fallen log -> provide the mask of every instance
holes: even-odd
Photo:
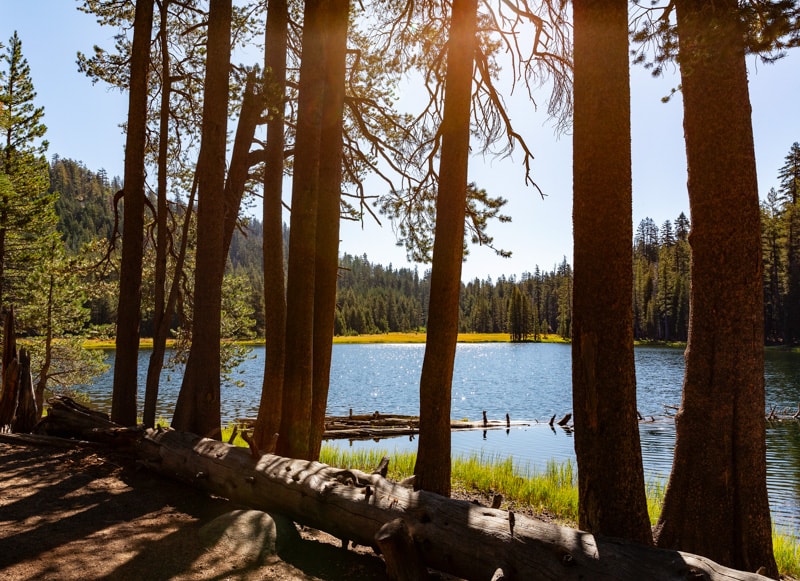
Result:
[[[320,463],[266,455],[256,459],[247,450],[189,434],[167,430],[148,430],[138,444],[140,459],[152,469],[238,503],[258,509],[280,513],[301,524],[323,530],[343,540],[374,547],[390,547],[390,575],[414,579],[418,569],[415,558],[427,566],[468,579],[650,579],[654,580],[699,579],[734,581],[766,579],[756,574],[731,570],[702,557],[676,551],[651,548],[616,539],[602,538],[577,530],[535,520],[503,510],[488,508],[422,491],[413,491],[376,474],[334,468]],[[403,568],[403,552],[407,553],[407,567]]]
[[[323,436],[324,440],[343,439],[376,439],[419,434],[419,416],[374,413],[366,415],[327,416],[325,420],[325,430]],[[530,426],[531,422],[519,421],[512,421],[507,413],[505,420],[491,420],[485,417],[482,421],[451,420],[451,430],[479,430],[509,428],[513,426],[525,427]],[[237,418],[234,426],[243,429],[252,429],[255,423],[255,418]]]
[[[57,396],[48,400],[49,408],[48,414],[37,423],[33,431],[39,435],[77,438],[110,444],[115,447],[128,447],[141,437],[142,429],[123,427],[110,420],[108,414],[90,409],[65,396]]]

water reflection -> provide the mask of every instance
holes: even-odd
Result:
[[[451,408],[453,418],[478,420],[485,409],[490,420],[509,417],[533,422],[527,427],[512,426],[505,429],[452,433],[453,453],[475,453],[503,457],[512,456],[519,466],[544,469],[548,459],[575,459],[572,434],[547,425],[547,418],[571,412],[571,346],[552,344],[459,344],[453,381]],[[425,345],[334,345],[328,411],[332,416],[374,412],[416,415],[419,411],[419,377]],[[641,423],[640,430],[646,479],[666,480],[671,468],[675,431],[671,419],[665,419],[666,412],[680,403],[684,361],[681,349],[654,347],[636,347],[637,405],[642,415],[658,421]],[[768,483],[776,523],[800,532],[800,421],[771,423],[767,429]],[[768,407],[797,409],[800,398],[800,354],[769,349],[764,357]],[[257,412],[264,364],[264,348],[255,348],[253,357],[234,372],[245,387],[225,384],[222,389],[222,418],[227,423],[242,417],[254,417]],[[169,421],[180,386],[182,370],[163,371],[157,415]],[[113,370],[86,388],[96,408],[109,411]],[[385,449],[416,449],[416,439],[403,437],[379,442],[340,443],[352,447],[370,446]],[[143,391],[149,351],[141,351],[139,368],[140,406],[144,399]],[[113,364],[113,353],[109,353],[109,362]]]

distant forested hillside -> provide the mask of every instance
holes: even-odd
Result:
[[[114,224],[113,205],[113,195],[122,188],[119,177],[109,178],[104,170],[91,171],[82,163],[71,159],[54,156],[50,164],[50,191],[60,194],[55,204],[58,217],[58,228],[69,251],[76,252],[85,244],[99,237],[109,239],[112,233]]]
[[[462,284],[459,325],[460,332],[485,333],[508,333],[515,340],[535,340],[542,334],[553,333],[570,338],[572,270],[566,259],[546,270],[536,266],[519,277],[476,279]],[[690,222],[683,212],[673,221],[668,220],[659,226],[650,218],[642,219],[635,231],[632,249],[634,256],[634,335],[639,340],[685,341],[688,335],[689,273],[691,251],[689,244]],[[359,256],[341,255],[335,321],[335,335],[350,335],[423,330],[427,325],[430,272],[426,267],[402,268],[371,263],[366,253]],[[795,143],[783,171],[781,189],[772,191],[762,205],[762,237],[764,252],[765,341],[769,343],[790,343],[798,339],[798,307],[800,250],[797,203],[790,185],[796,183],[798,150]],[[109,240],[114,222],[113,196],[122,186],[119,177],[109,178],[104,170],[92,171],[79,161],[54,156],[50,165],[51,192],[57,192],[58,228],[70,253],[77,253],[83,245],[99,238]],[[258,219],[250,219],[234,233],[227,268],[228,273],[247,282],[236,287],[252,310],[253,334],[264,337],[263,227]],[[93,305],[93,324],[114,322],[111,305]],[[289,238],[288,227],[284,226],[285,261]],[[146,333],[149,323],[146,313],[141,327]]]

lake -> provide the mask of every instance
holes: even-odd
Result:
[[[530,421],[530,426],[501,430],[454,432],[452,439],[453,453],[511,456],[521,468],[542,469],[549,459],[575,459],[572,434],[561,429],[552,429],[546,424],[550,417],[571,411],[571,346],[564,344],[531,343],[493,343],[485,344],[458,344],[452,390],[452,418],[479,420],[484,409],[490,419],[504,419],[507,412],[513,420]],[[328,414],[373,413],[419,414],[419,376],[424,353],[424,344],[336,344],[333,348]],[[659,347],[636,347],[638,409],[642,415],[656,420],[639,424],[646,478],[666,480],[671,468],[675,431],[670,415],[680,402],[684,366],[682,349]],[[767,425],[768,484],[773,517],[778,527],[800,533],[800,422],[781,422]],[[260,397],[265,349],[260,346],[232,375],[240,387],[229,381],[222,385],[222,415],[224,425],[240,417],[255,417]],[[800,354],[767,350],[765,362],[767,412],[771,406],[796,409],[800,398]],[[158,416],[170,420],[180,386],[181,370],[163,371]],[[354,448],[375,447],[390,451],[416,449],[415,438],[403,437],[379,441],[335,441],[335,445]],[[110,371],[85,388],[97,408],[109,410],[113,372]],[[140,352],[139,403],[141,408],[149,351]]]

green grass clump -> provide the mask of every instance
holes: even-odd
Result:
[[[360,470],[364,472],[372,472],[377,467],[384,456],[389,456],[390,460],[387,477],[392,480],[400,480],[413,474],[414,465],[416,461],[416,452],[400,452],[396,450],[391,453],[385,450],[369,449],[349,450],[340,448],[334,445],[324,444],[321,449],[320,462],[336,467]]]
[[[800,547],[799,540],[796,534],[792,533],[784,534],[773,527],[772,537],[773,539],[773,550],[779,573],[794,578],[800,578]]]
[[[663,505],[664,495],[666,490],[666,486],[663,482],[656,480],[652,480],[647,483],[646,488],[647,506],[651,525],[655,525],[657,523],[660,516]]]
[[[528,468],[517,470],[513,464],[513,458],[499,458],[493,455],[472,454],[466,457],[460,456],[453,460],[452,477],[454,486],[460,486],[467,490],[479,491],[485,494],[501,494],[506,502],[510,504],[530,506],[535,512],[545,512],[563,522],[573,523],[577,521],[578,511],[577,474],[571,461],[562,462],[549,461],[544,472],[533,471]]]
[[[230,443],[229,440],[234,428],[233,424],[228,426],[221,428],[221,441],[225,442]],[[237,434],[232,444],[236,446],[248,448],[249,447],[246,441],[242,437],[242,432],[237,430]]]
[[[501,458],[479,454],[454,457],[452,463],[452,486],[488,494],[501,494],[508,503],[531,506],[538,511],[544,511],[562,521],[573,523],[577,521],[577,496],[576,473],[573,463],[568,461],[563,463],[549,461],[543,474],[527,470],[522,473],[514,468],[512,458]],[[385,450],[349,450],[326,444],[321,448],[320,461],[328,465],[371,472],[377,466],[384,455],[390,457],[388,478],[396,480],[412,476],[417,454],[413,452],[389,452]]]

